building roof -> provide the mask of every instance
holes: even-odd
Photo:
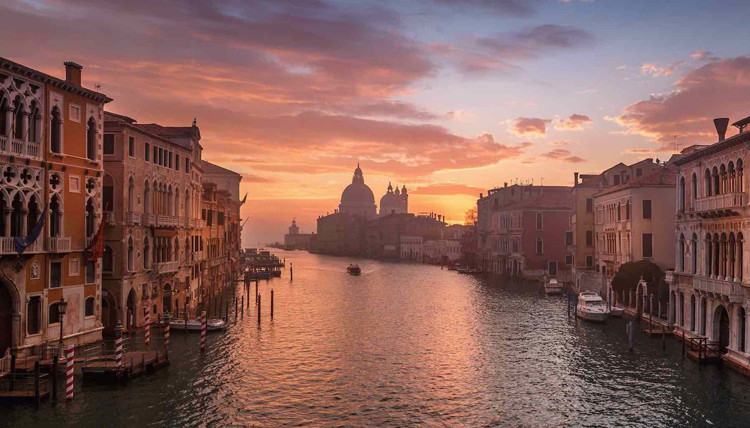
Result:
[[[122,115],[114,113],[109,111],[105,111],[104,114],[105,121],[121,121],[125,122],[129,124],[135,124],[137,121],[134,119],[127,116]]]
[[[677,174],[676,169],[672,165],[667,165],[662,167],[658,170],[644,176],[633,178],[626,183],[614,186],[608,187],[597,193],[595,196],[598,196],[613,193],[627,188],[648,187],[674,187],[676,184],[676,178]]]
[[[101,103],[110,103],[112,99],[101,93],[79,86],[67,81],[30,68],[0,56],[0,69],[4,69],[39,81],[77,94]]]
[[[206,174],[221,174],[241,176],[240,174],[236,172],[220,166],[204,160],[202,161],[203,171]]]
[[[194,121],[194,125],[189,127],[166,127],[155,123],[143,124],[133,124],[137,128],[158,136],[169,139],[180,138],[187,138],[189,139],[195,137],[200,141],[200,132]],[[177,140],[171,140],[186,148],[191,148],[189,145]]]
[[[559,189],[543,191],[541,194],[530,198],[515,202],[510,203],[502,207],[501,210],[505,211],[522,210],[533,210],[546,209],[550,210],[557,209],[572,209],[572,198],[568,190],[571,188],[565,187],[563,192]]]
[[[688,154],[674,162],[675,165],[680,166],[702,157],[717,153],[722,151],[742,144],[750,141],[750,132],[744,132],[730,137],[701,149]]]

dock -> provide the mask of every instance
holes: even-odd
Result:
[[[145,374],[149,374],[169,365],[169,355],[161,346],[153,345],[146,345],[141,338],[131,337],[125,337],[122,341],[122,354],[120,363],[118,364],[114,341],[103,341],[83,349],[82,356],[81,372],[85,381],[89,380],[109,382],[115,381],[117,382],[129,380]]]

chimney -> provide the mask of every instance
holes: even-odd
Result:
[[[718,141],[722,141],[725,139],[727,127],[729,122],[729,118],[716,118],[713,120],[718,136]]]
[[[579,174],[578,172],[574,172],[574,185],[575,187],[578,183],[579,179]]]
[[[66,72],[66,76],[65,80],[67,82],[80,87],[81,85],[81,71],[83,67],[77,63],[70,61],[64,62]]]

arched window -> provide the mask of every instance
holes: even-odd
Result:
[[[92,160],[96,160],[97,133],[96,127],[96,123],[93,117],[89,119],[87,124],[86,143],[86,155],[88,159]]]
[[[737,257],[737,274],[736,276],[741,282],[744,278],[744,267],[743,263],[744,245],[744,239],[743,235],[740,231],[737,235],[737,247],[736,251]]]
[[[27,229],[25,235],[28,236],[36,225],[39,219],[40,213],[40,208],[37,199],[36,195],[32,195],[30,198],[27,211]]]
[[[746,352],[746,312],[744,307],[740,307],[738,312],[739,324],[738,348],[740,352]]]
[[[690,302],[690,330],[692,331],[696,331],[696,300],[695,295],[691,295]]]
[[[731,160],[727,166],[728,185],[727,192],[731,193],[735,192],[736,174],[735,173],[734,164]]]
[[[743,163],[742,159],[738,159],[736,165],[736,174],[737,178],[736,185],[736,191],[739,192],[744,192],[743,173]]]
[[[129,213],[134,211],[134,207],[135,189],[134,181],[132,177],[130,177],[128,183],[127,205]]]
[[[103,272],[113,272],[114,262],[114,256],[112,248],[107,244],[104,249],[103,256]]]
[[[719,174],[719,180],[720,178],[719,185],[719,190],[718,194],[726,194],[728,189],[727,173],[726,168],[724,164],[723,163],[720,167]]]
[[[41,328],[42,307],[41,302],[41,296],[32,296],[28,297],[27,304],[27,333],[31,335],[39,333]]]
[[[85,232],[87,238],[91,238],[95,233],[95,209],[94,205],[93,198],[89,198],[86,203],[85,222]]]
[[[685,208],[685,181],[684,177],[680,177],[678,195],[678,209],[682,212],[684,212]]]
[[[679,305],[680,310],[679,313],[680,320],[679,321],[679,325],[683,326],[684,328],[685,324],[685,319],[684,315],[685,311],[684,300],[684,293],[680,292],[679,297],[680,302]]]
[[[143,263],[144,269],[150,269],[151,265],[151,253],[150,242],[148,237],[144,237],[144,242]]]
[[[710,234],[707,234],[705,240],[705,253],[706,257],[705,274],[707,276],[713,276],[712,265],[712,261],[713,253],[712,255],[713,248],[712,239]]]
[[[59,304],[60,303],[57,302],[50,304],[48,310],[48,325],[58,323],[60,322],[61,315],[59,309]]]
[[[735,277],[736,257],[736,252],[735,254],[736,246],[734,233],[729,233],[728,245],[725,250],[725,259],[728,259],[728,264],[727,269],[725,275],[727,275],[731,281]]]
[[[719,195],[720,193],[720,177],[718,168],[715,165],[712,170],[713,187],[712,192],[713,195]]]
[[[697,274],[698,243],[698,236],[694,233],[691,240],[691,271],[693,274]]]
[[[25,138],[24,131],[24,120],[25,110],[20,96],[17,96],[14,102],[14,109],[13,132],[13,137],[16,139],[22,140]]]
[[[710,170],[708,168],[705,170],[704,179],[704,196],[707,197],[712,195],[711,174]]]
[[[174,247],[173,252],[174,250],[174,260],[179,262],[180,260],[180,253],[179,249],[180,247],[179,242],[179,238],[177,237],[175,237],[174,242]]]
[[[134,250],[132,237],[128,238],[127,251],[127,267],[129,272],[133,272],[134,270]]]
[[[50,216],[49,221],[49,237],[60,237],[62,230],[62,206],[60,196],[56,194],[52,196],[49,207]]]
[[[95,314],[95,302],[94,297],[87,297],[85,301],[85,316],[87,317],[94,316]]]
[[[180,193],[178,188],[176,188],[174,194],[174,215],[179,217],[180,215],[181,217],[180,197]]]
[[[144,206],[144,213],[151,213],[151,198],[149,184],[148,180],[146,180],[144,184],[144,196],[143,200]]]
[[[6,112],[9,110],[8,99],[3,95],[5,94],[0,93],[0,136],[7,136],[9,129],[9,124],[5,121],[7,120],[7,116]]]
[[[14,197],[11,204],[11,209],[12,209],[10,218],[11,222],[11,236],[16,237],[24,237],[23,222],[25,220],[24,211],[24,207],[23,198],[20,192],[17,192]]]
[[[41,115],[36,101],[32,102],[31,112],[29,116],[28,140],[31,142],[39,142],[39,138],[41,134]]]
[[[692,175],[691,182],[691,197],[692,195],[690,207],[694,207],[694,202],[698,197],[698,189],[697,176],[694,172]]]
[[[62,122],[61,113],[58,107],[56,106],[52,109],[51,116],[50,141],[50,151],[54,153],[61,153],[62,131]]]
[[[679,250],[678,255],[679,259],[678,262],[679,270],[682,272],[686,271],[685,270],[684,262],[685,258],[685,239],[683,234],[680,234],[679,241]]]

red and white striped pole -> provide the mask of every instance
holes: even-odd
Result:
[[[164,315],[165,326],[164,329],[164,339],[163,343],[164,343],[165,350],[168,354],[169,348],[170,324],[170,315],[167,311]]]
[[[150,343],[150,311],[148,307],[146,307],[145,310],[145,336],[144,341],[145,345],[149,345]]]
[[[204,353],[206,349],[206,338],[207,326],[206,313],[204,310],[201,315],[201,342],[200,346],[201,346],[200,350],[203,354]]]
[[[70,344],[67,348],[66,353],[66,400],[72,400],[74,393],[74,345]]]
[[[115,327],[115,354],[116,368],[118,372],[122,369],[122,336],[123,326],[119,321]]]

